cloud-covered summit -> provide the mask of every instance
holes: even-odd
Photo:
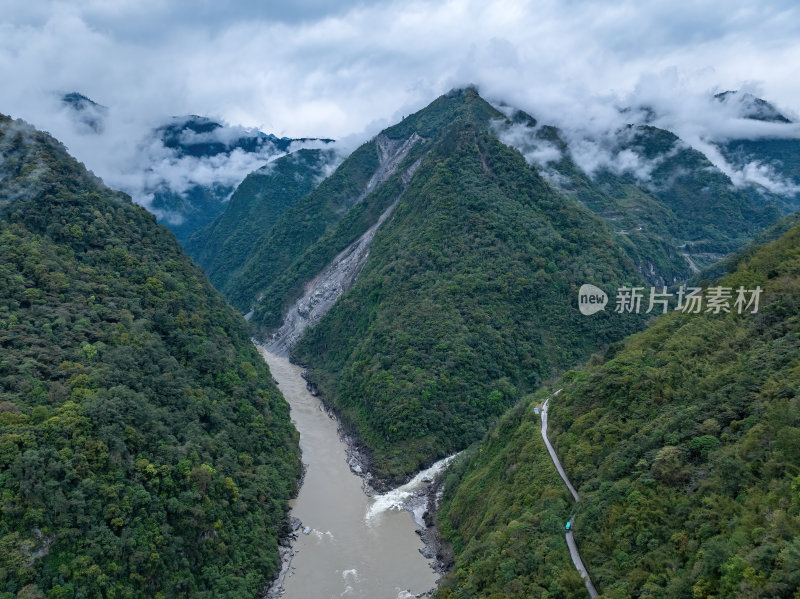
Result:
[[[278,157],[302,147],[329,146],[332,139],[293,139],[263,132],[255,128],[229,124],[207,117],[195,115],[167,117],[159,124],[142,118],[125,120],[114,107],[105,107],[78,91],[60,95],[60,105],[54,114],[68,127],[70,143],[88,152],[88,163],[107,184],[130,194],[136,202],[146,207],[183,240],[217,216],[235,188],[248,174]]]
[[[475,83],[483,96],[521,108],[543,123],[557,125],[571,140],[596,140],[631,123],[649,123],[672,131],[725,167],[717,144],[736,139],[796,139],[797,124],[741,117],[735,101],[714,99],[714,95],[737,89],[770,102],[778,113],[795,122],[800,105],[800,6],[788,0],[650,1],[543,0],[534,4],[523,0],[419,0],[374,2],[310,0],[287,4],[245,2],[135,1],[4,0],[0,31],[0,110],[51,131],[82,161],[104,178],[121,170],[115,166],[135,146],[136,132],[161,126],[170,115],[198,114],[287,137],[348,138],[350,148],[452,88]],[[53,96],[53,90],[76,90],[108,108],[102,138],[84,135]],[[629,155],[629,167],[639,170]]]
[[[792,121],[782,114],[770,103],[748,92],[741,92],[734,90],[731,90],[715,94],[714,98],[725,104],[733,105],[741,118],[757,120],[769,122],[788,123]]]
[[[526,159],[557,185],[562,181],[557,164],[567,157],[591,178],[605,171],[618,175],[628,174],[641,184],[658,185],[652,177],[662,164],[686,148],[693,148],[703,154],[739,188],[753,186],[759,190],[784,197],[789,206],[800,207],[800,177],[792,165],[785,164],[786,147],[796,155],[800,153],[800,125],[786,117],[770,103],[745,90],[702,94],[692,92],[673,80],[670,93],[662,89],[673,73],[664,73],[661,78],[650,78],[624,98],[609,98],[589,106],[601,116],[587,117],[569,109],[575,105],[567,103],[564,111],[535,113],[537,119],[515,117],[515,124],[499,127],[497,131],[501,141],[519,150]],[[639,144],[642,127],[656,127],[678,135],[673,144],[656,153],[648,152]],[[508,115],[514,115],[514,107],[498,106]]]

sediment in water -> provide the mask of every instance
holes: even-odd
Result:
[[[434,479],[433,472],[414,477],[404,485],[395,488],[391,488],[372,474],[367,456],[360,448],[354,435],[346,430],[331,408],[324,405],[320,400],[318,393],[308,393],[303,401],[295,406],[295,399],[292,400],[293,409],[299,409],[298,416],[302,417],[299,422],[306,422],[302,431],[311,431],[312,437],[306,437],[306,443],[313,438],[318,439],[313,447],[306,445],[304,451],[311,449],[311,453],[305,454],[304,459],[310,462],[309,466],[313,466],[314,472],[312,476],[313,483],[310,489],[306,489],[306,500],[300,495],[300,504],[295,504],[292,515],[301,517],[308,522],[312,538],[317,532],[314,527],[319,528],[327,526],[326,522],[340,522],[339,529],[331,528],[339,541],[325,539],[325,543],[333,542],[338,544],[347,539],[349,544],[339,547],[338,551],[346,547],[351,548],[360,546],[361,541],[356,540],[362,533],[358,531],[359,523],[350,521],[350,516],[345,516],[351,510],[346,507],[356,505],[352,503],[343,503],[344,511],[335,511],[335,520],[330,520],[330,515],[324,516],[322,520],[312,521],[311,515],[317,512],[308,512],[310,498],[324,496],[318,494],[326,492],[319,485],[326,477],[330,478],[334,471],[339,472],[339,469],[333,466],[331,460],[337,461],[336,455],[345,460],[347,467],[340,469],[344,472],[349,471],[359,476],[361,482],[360,487],[365,497],[363,505],[366,512],[362,512],[363,523],[368,529],[379,526],[381,531],[386,524],[383,519],[387,517],[388,512],[404,510],[410,512],[423,546],[419,548],[419,552],[426,561],[418,562],[421,566],[430,568],[430,578],[424,577],[411,565],[415,560],[409,559],[406,567],[411,569],[400,578],[401,584],[419,585],[422,580],[428,581],[431,587],[435,586],[437,577],[435,574],[441,575],[447,567],[447,559],[440,559],[445,555],[438,542],[438,535],[435,529],[433,515],[438,507],[437,497],[441,498],[440,485],[432,485]],[[261,598],[275,599],[282,596],[283,587],[286,583],[287,595],[298,592],[307,593],[309,588],[306,576],[317,574],[322,570],[306,570],[311,563],[319,563],[314,561],[310,562],[311,555],[319,554],[306,554],[306,550],[311,549],[304,537],[300,537],[300,544],[296,546],[293,542],[304,530],[296,521],[284,528],[285,533],[281,542],[280,557],[281,569],[277,578],[265,588]],[[321,447],[319,434],[323,429],[315,428],[320,426],[320,421],[316,419],[308,420],[311,402],[316,401],[316,406],[311,413],[316,412],[334,421],[335,427],[327,434],[336,433],[333,437],[344,443],[344,447],[334,450],[345,452],[341,454],[330,453],[327,459],[319,462],[320,451],[326,452],[325,448],[329,446],[327,440]],[[373,552],[361,555],[351,555],[352,559],[361,564],[358,569],[370,576],[370,570],[361,570],[362,566],[372,568],[372,572],[377,576],[384,568],[382,559],[367,558],[365,563],[363,555],[375,555]],[[296,380],[286,389],[293,389],[291,397],[296,398],[299,391],[298,385],[307,387],[303,391],[314,391],[308,389],[307,383]],[[408,541],[407,537],[403,537],[402,546],[407,547],[400,555],[407,555],[405,551],[410,551],[414,552],[419,545]],[[388,577],[387,582],[392,579],[391,588],[399,590],[396,574],[397,570],[393,568],[391,571],[395,572],[395,578]],[[323,479],[318,478],[321,471],[317,470],[320,464],[326,464]],[[413,536],[414,525],[409,521],[405,530]],[[306,556],[301,565],[296,559],[292,562],[296,552],[300,556]],[[405,527],[394,523],[388,530],[398,531]],[[332,560],[323,562],[341,568],[352,566],[336,566],[337,557]],[[389,519],[399,523],[401,515],[395,515]],[[365,587],[359,587],[353,584],[358,593],[363,593]],[[276,373],[283,372],[286,366],[277,367]],[[357,479],[351,479],[345,486],[353,485]],[[442,472],[443,468],[440,463],[435,472]],[[303,586],[297,587],[298,578],[303,581]],[[307,428],[312,421],[317,423],[313,428]],[[372,516],[376,517],[374,523],[370,524]],[[298,375],[296,364],[292,368]],[[279,377],[283,382],[286,373]],[[339,484],[328,481],[326,485]],[[316,395],[314,401],[308,395]],[[345,495],[345,501],[352,501]],[[329,504],[327,514],[333,504]],[[300,553],[300,549],[305,547],[304,552]],[[407,596],[420,596],[411,593]],[[287,360],[284,358],[276,358],[283,361]],[[306,506],[299,510],[301,504]],[[344,483],[344,479],[336,478]],[[344,529],[340,526],[344,521]],[[420,560],[420,556],[416,556],[416,560]],[[294,564],[298,568],[295,573]],[[339,520],[342,515],[345,520]],[[346,550],[347,556],[351,553]],[[359,584],[363,582],[356,580]]]

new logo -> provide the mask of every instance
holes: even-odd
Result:
[[[578,294],[578,306],[581,313],[585,315],[591,315],[604,309],[608,301],[608,296],[603,290],[591,284],[583,284],[580,288]]]

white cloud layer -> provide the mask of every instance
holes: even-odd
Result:
[[[613,2],[585,0],[476,0],[355,2],[322,0],[282,3],[128,0],[4,0],[0,28],[0,110],[50,131],[101,176],[120,175],[117,164],[132,152],[142,133],[172,115],[201,114],[280,135],[346,138],[351,145],[426,104],[450,88],[475,82],[485,96],[526,110],[543,123],[559,125],[572,141],[598,139],[627,122],[646,119],[645,109],[621,114],[619,107],[650,108],[659,116],[653,124],[672,129],[691,145],[714,153],[712,141],[738,137],[800,137],[798,126],[755,122],[737,118],[735,107],[708,99],[713,92],[745,88],[773,102],[783,113],[795,118],[800,110],[800,10],[794,1],[624,0]],[[78,91],[109,108],[108,124],[102,136],[81,135],[52,92]],[[619,157],[630,171],[646,176],[647,165],[628,155]],[[546,163],[555,156],[553,148],[542,147],[532,160]]]

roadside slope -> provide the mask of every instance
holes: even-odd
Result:
[[[764,289],[758,314],[670,314],[657,320],[649,329],[611,347],[604,362],[580,372],[569,371],[555,386],[564,389],[551,409],[551,438],[566,471],[580,493],[582,507],[574,519],[581,536],[581,554],[602,596],[727,597],[792,597],[800,587],[800,451],[800,227],[796,227],[738,262],[736,272],[721,280],[725,286]],[[450,476],[441,516],[442,528],[457,550],[456,566],[437,595],[441,597],[484,597],[500,591],[507,597],[545,597],[538,587],[569,594],[569,584],[515,547],[554,547],[555,522],[569,515],[562,500],[567,491],[540,467],[544,446],[526,435],[537,421],[532,409],[544,392],[515,407],[466,463]],[[534,499],[547,493],[561,499],[543,507]],[[562,561],[561,553],[547,553],[542,559]],[[491,502],[483,494],[491,488]]]

